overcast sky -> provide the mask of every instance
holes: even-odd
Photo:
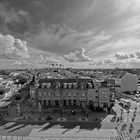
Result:
[[[67,66],[71,66],[79,68],[109,68],[122,67],[127,68],[140,67],[140,0],[0,0],[0,67],[24,67],[29,66],[42,67],[50,63],[61,63]]]

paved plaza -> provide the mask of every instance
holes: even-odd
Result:
[[[4,119],[8,121],[1,120],[0,125],[0,134],[4,136],[5,135],[10,137],[11,136],[22,136],[26,137],[27,136],[32,138],[34,137],[38,138],[39,136],[42,137],[46,138],[53,137],[54,139],[58,137],[67,138],[73,137],[73,139],[76,138],[76,139],[84,137],[87,138],[95,138],[103,137],[107,139],[111,138],[115,138],[117,137],[117,133],[116,129],[115,129],[118,124],[117,122],[111,122],[111,120],[114,115],[105,115],[105,113],[100,112],[102,113],[92,113],[94,114],[87,116],[90,118],[84,121],[79,121],[79,119],[69,118],[65,118],[62,122],[60,118],[60,114],[58,114],[54,117],[58,118],[47,122],[43,120],[37,121],[27,120],[29,121],[13,121],[7,120],[11,118],[9,117],[13,118],[10,115],[6,117],[5,115]],[[128,114],[126,110],[121,107],[117,102],[113,108],[117,114],[118,118],[119,117],[121,113],[121,109],[123,109],[124,113],[123,112],[124,119],[123,123],[128,122],[126,123],[131,123],[132,115],[136,106],[138,107],[137,111],[137,115],[135,120],[133,124],[135,128],[137,131],[140,127],[140,103],[135,103],[137,102],[131,101],[132,105],[130,109],[130,113]],[[102,119],[97,121],[90,119],[95,116]],[[85,117],[86,116],[81,116],[77,114],[76,118],[82,117],[81,118]],[[14,111],[12,112],[13,116],[15,114]],[[35,118],[35,113],[34,116]]]

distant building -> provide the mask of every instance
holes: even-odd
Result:
[[[99,85],[97,84],[95,85],[94,81],[91,79],[42,79],[38,80],[38,87],[37,87],[34,85],[33,84],[30,88],[30,97],[31,105],[36,106],[40,103],[42,107],[46,108],[51,107],[61,107],[65,108],[69,107],[74,108],[85,108],[86,106],[103,108],[105,107],[109,107],[112,102],[114,102],[114,99],[111,98],[112,93],[106,82]]]
[[[137,82],[138,80],[137,75],[131,74],[132,73],[127,73],[122,77],[121,82],[121,92],[131,91],[129,92],[133,91],[137,91]]]

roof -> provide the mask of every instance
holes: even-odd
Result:
[[[63,84],[66,83],[77,83],[77,87],[81,86],[83,83],[83,86],[87,86],[88,83],[91,83],[93,88],[94,86],[92,79],[50,79],[44,78],[46,79],[42,79],[38,80],[39,85],[41,86],[41,84],[46,83],[51,83],[52,88],[53,87],[57,87],[55,86],[59,84],[57,83],[60,83],[60,87],[63,87]]]

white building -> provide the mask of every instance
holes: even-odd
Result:
[[[122,77],[121,82],[121,90],[122,92],[129,91],[137,91],[137,82],[138,78],[137,75],[131,74],[132,73],[127,73]]]

